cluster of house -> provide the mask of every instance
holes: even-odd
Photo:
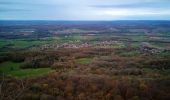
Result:
[[[99,41],[101,42],[97,42],[96,45],[97,46],[110,46],[114,44],[121,43],[117,41]]]
[[[117,41],[100,41],[94,44],[86,43],[88,42],[83,43],[79,44],[81,43],[70,43],[56,44],[48,44],[37,47],[33,47],[30,49],[34,50],[32,49],[37,50],[44,50],[51,49],[56,50],[60,48],[87,48],[95,46],[109,46],[110,44],[110,46],[114,44],[117,44],[119,42]]]
[[[77,44],[73,43],[65,43],[61,44],[48,44],[37,47],[33,47],[30,49],[35,50],[44,50],[51,49],[56,50],[60,48],[85,48],[92,47],[92,45],[88,43]]]
[[[141,53],[147,54],[145,53],[150,54],[157,54],[162,52],[164,50],[155,48],[149,47],[141,47],[140,49]]]
[[[141,43],[140,50],[141,53],[146,54],[157,54],[162,52],[163,51],[165,50],[163,49],[161,49],[150,46],[150,44],[146,42],[142,42],[144,43]]]
[[[61,45],[60,48],[85,48],[92,47],[92,45],[88,43],[78,44],[73,44],[65,43]]]

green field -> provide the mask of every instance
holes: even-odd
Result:
[[[0,48],[1,48],[5,46],[11,44],[5,40],[0,39]]]
[[[18,77],[23,77],[38,76],[45,75],[53,71],[54,70],[52,70],[49,68],[44,68],[30,69],[21,69],[20,66],[22,63],[7,62],[3,62],[5,63],[1,63],[0,66],[0,72],[6,74],[6,75],[10,75]]]
[[[90,64],[92,62],[93,58],[81,58],[76,61],[78,64]]]
[[[2,48],[6,46],[6,47],[22,49],[29,48],[29,47],[41,45],[46,44],[58,42],[56,41],[59,39],[55,38],[46,38],[44,39],[36,39],[38,40],[32,39],[33,40],[29,39],[9,39],[3,40],[5,39],[0,39],[0,48]]]

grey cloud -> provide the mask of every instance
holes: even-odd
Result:
[[[0,12],[21,12],[30,11],[32,10],[24,9],[20,9],[12,8],[14,9],[10,8],[0,8]]]
[[[10,1],[0,1],[0,6],[5,6],[16,5],[21,6],[19,5],[32,6],[45,6],[43,7],[48,6],[60,6],[62,5],[50,4],[40,3],[28,2],[24,2]]]
[[[135,3],[127,4],[123,4],[115,5],[117,4],[107,5],[92,5],[89,7],[102,8],[170,8],[169,3],[170,5],[170,0],[168,4],[168,2],[143,2]]]
[[[14,1],[16,2],[6,1],[0,1],[0,5],[9,5],[22,4],[26,4],[23,2],[18,2]]]

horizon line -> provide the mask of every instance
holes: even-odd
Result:
[[[170,19],[164,19],[166,20],[162,19],[132,19],[134,20],[126,19],[112,20],[55,20],[51,19],[53,20],[39,19],[18,19],[20,20],[16,19],[0,19],[0,21],[170,21]]]

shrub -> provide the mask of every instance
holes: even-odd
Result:
[[[146,67],[156,69],[162,70],[166,69],[170,69],[170,60],[168,59],[169,60],[166,59],[164,60],[154,60],[149,62],[145,64]]]
[[[58,63],[54,63],[51,67],[53,69],[60,69],[69,68],[71,66],[66,62],[56,62]]]

